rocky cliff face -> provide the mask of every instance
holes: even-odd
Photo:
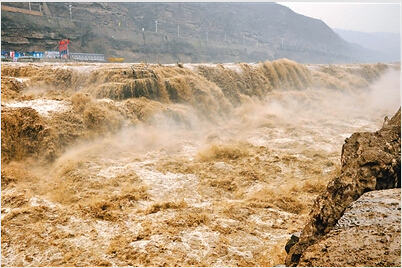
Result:
[[[373,133],[354,133],[350,138],[346,139],[342,149],[341,163],[342,165],[341,175],[328,184],[327,191],[316,199],[310,215],[310,220],[304,228],[299,242],[291,248],[286,259],[286,266],[315,266],[319,264],[312,261],[311,252],[323,252],[325,250],[318,250],[323,244],[328,242],[337,230],[333,231],[337,223],[341,226],[343,221],[338,221],[346,212],[347,207],[365,193],[370,191],[397,188],[401,188],[401,108],[390,120],[385,119],[383,127],[380,130]],[[366,266],[373,266],[378,265],[378,259],[375,258],[371,259],[360,259],[361,262],[355,264]],[[321,259],[320,254],[318,253],[313,259]],[[390,260],[387,264],[395,264],[394,260]],[[330,265],[339,265],[335,263],[329,264],[325,262],[325,266]],[[353,263],[343,263],[343,265],[349,266]],[[333,232],[330,236],[326,235],[331,231]],[[383,261],[388,259],[385,254]],[[400,251],[399,253],[399,264],[400,262]]]
[[[54,50],[61,39],[67,38],[71,40],[70,47],[71,52],[101,53],[110,56],[125,57],[126,61],[136,61],[170,63],[179,61],[186,62],[249,62],[271,60],[285,57],[303,63],[327,63],[381,61],[374,53],[352,45],[342,39],[323,22],[297,14],[288,8],[274,3],[115,3],[73,3],[70,11],[68,2],[31,3],[31,10],[43,15],[28,15],[28,3],[8,3],[2,3],[2,7],[20,8],[20,12],[13,12],[8,9],[3,8],[1,16],[2,38],[2,50],[27,51],[37,51]]]

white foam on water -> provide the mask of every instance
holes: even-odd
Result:
[[[156,171],[153,167],[138,165],[137,163],[136,173],[142,180],[145,184],[151,186],[147,192],[152,195],[155,201],[161,201],[174,200],[178,201],[183,200],[193,205],[203,203],[203,200],[197,189],[199,185],[199,180],[195,175],[191,174],[177,174],[168,172],[164,174],[164,173]]]
[[[36,110],[40,115],[45,116],[49,116],[51,112],[64,112],[70,109],[70,102],[64,101],[51,100],[43,99],[39,99],[35,100],[31,100],[18,102],[12,102],[4,104],[4,106],[12,108],[21,108],[28,107]]]

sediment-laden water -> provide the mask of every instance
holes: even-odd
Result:
[[[400,106],[400,64],[330,65],[303,65],[285,59],[264,63],[149,65],[139,64],[43,63],[2,63],[1,170],[2,266],[271,266],[284,262],[285,253],[284,246],[291,233],[302,228],[314,199],[339,172],[341,148],[345,138],[358,131],[374,131],[380,128],[386,116],[391,117]]]

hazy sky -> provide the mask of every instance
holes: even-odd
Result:
[[[324,21],[329,27],[347,30],[351,30],[365,32],[384,32],[401,33],[401,3],[389,1],[391,2],[367,2],[363,3],[357,2],[332,2],[328,3],[324,2],[277,2],[277,3],[288,7],[297,13]]]

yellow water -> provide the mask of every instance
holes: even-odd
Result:
[[[314,199],[339,172],[341,147],[345,138],[357,131],[377,131],[381,126],[385,116],[391,117],[400,106],[400,64],[332,65],[303,65],[285,59],[262,63],[158,65],[131,64],[51,63],[2,63],[2,165],[1,169],[2,265],[10,266],[271,266],[284,262],[284,246],[291,233],[302,229]]]

